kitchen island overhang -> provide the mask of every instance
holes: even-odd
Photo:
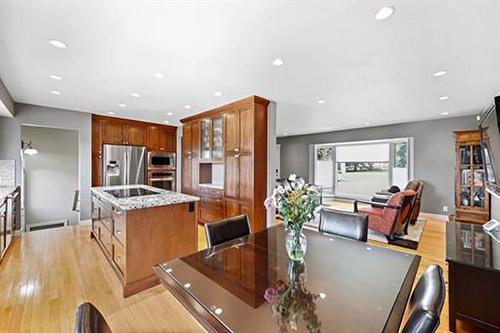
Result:
[[[115,272],[121,283],[123,296],[127,297],[156,285],[160,283],[153,271],[152,266],[162,262],[186,255],[197,251],[198,238],[197,227],[199,198],[197,197],[160,189],[145,185],[122,185],[120,186],[96,187],[91,189],[92,199],[92,224],[91,237],[95,239],[108,262]]]

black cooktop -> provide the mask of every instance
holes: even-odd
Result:
[[[159,194],[159,192],[157,192],[142,188],[127,188],[127,189],[105,190],[105,192],[110,194],[117,198],[122,198],[133,197],[149,195]]]

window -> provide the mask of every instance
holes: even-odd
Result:
[[[388,188],[393,184],[403,188],[411,177],[410,158],[410,147],[412,140],[408,138],[357,142],[335,144],[315,145],[314,176],[314,183],[332,192],[337,196],[348,198],[368,198],[377,191]]]

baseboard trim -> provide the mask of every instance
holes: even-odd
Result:
[[[449,221],[449,217],[448,215],[429,213],[421,212],[419,215],[420,218],[424,218],[428,219],[437,220],[445,222],[447,222]]]

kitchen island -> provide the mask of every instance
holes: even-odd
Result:
[[[122,186],[96,187],[91,189],[92,199],[92,224],[91,237],[96,240],[106,258],[121,282],[123,296],[126,297],[149,288],[160,283],[152,269],[153,265],[192,253],[197,251],[197,217],[199,197],[164,190],[144,185],[120,185]]]

